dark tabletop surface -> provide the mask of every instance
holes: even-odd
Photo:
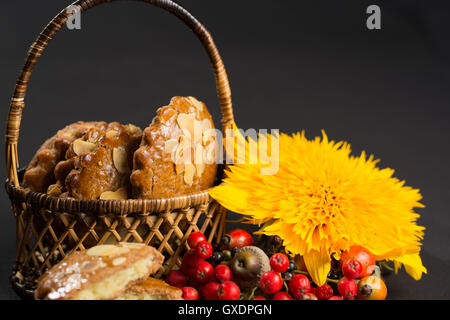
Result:
[[[323,128],[331,139],[350,141],[355,153],[365,150],[382,159],[380,166],[396,168],[396,176],[422,191],[426,208],[420,210],[420,224],[427,228],[421,255],[429,273],[420,281],[414,281],[403,272],[388,278],[389,299],[450,299],[450,216],[447,201],[450,195],[449,144],[450,86],[449,35],[450,7],[447,1],[417,1],[396,0],[371,2],[360,0],[343,1],[187,0],[180,2],[208,27],[214,37],[226,65],[231,83],[236,121],[241,128],[276,128],[289,134],[304,129],[309,137],[317,136]],[[150,122],[157,107],[166,104],[173,95],[192,95],[206,102],[218,125],[220,119],[213,78],[206,55],[194,35],[178,20],[160,10],[140,3],[118,2],[96,8],[82,15],[81,30],[70,31],[65,28],[48,47],[33,74],[26,101],[19,144],[20,165],[26,165],[40,144],[58,129],[76,120],[97,120],[131,122],[144,127]],[[0,116],[5,124],[14,84],[28,47],[47,22],[70,2],[58,0],[2,0],[0,4],[0,29],[2,41],[0,55],[0,99],[3,105]],[[7,195],[4,191],[0,193],[0,299],[18,299],[7,281],[15,257],[15,226]],[[374,2],[381,7],[382,30],[372,31],[366,28],[366,7]],[[0,157],[3,179],[5,174],[3,157]]]

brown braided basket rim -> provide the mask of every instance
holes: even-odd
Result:
[[[33,208],[75,214],[100,215],[111,213],[123,216],[130,214],[151,215],[149,214],[169,211],[173,209],[183,209],[209,203],[210,197],[207,190],[187,195],[173,197],[169,198],[149,199],[105,200],[82,200],[70,198],[61,198],[38,192],[32,192],[22,187],[16,187],[10,183],[6,183],[6,190],[12,200],[26,203]]]

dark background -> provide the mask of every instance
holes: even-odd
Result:
[[[323,128],[331,139],[350,141],[355,154],[365,150],[382,159],[380,166],[395,168],[397,177],[422,191],[426,208],[421,210],[420,224],[427,228],[421,255],[429,273],[420,281],[414,281],[402,271],[396,276],[388,277],[388,297],[394,299],[450,299],[449,277],[450,259],[450,221],[448,204],[450,185],[449,154],[450,50],[449,39],[450,8],[447,1],[421,1],[409,0],[371,1],[353,0],[341,1],[185,0],[180,2],[208,27],[214,37],[226,65],[232,88],[236,122],[242,128],[276,128],[291,133],[304,129],[310,138],[317,136]],[[19,145],[20,165],[26,165],[40,144],[58,129],[76,120],[97,120],[129,122],[145,127],[151,120],[157,107],[165,105],[173,95],[193,95],[207,104],[218,125],[220,117],[213,75],[206,55],[194,35],[177,19],[159,9],[140,3],[117,2],[90,10],[82,15],[82,29],[71,31],[63,28],[41,58],[33,74],[26,101]],[[59,0],[2,0],[0,4],[1,49],[0,54],[0,84],[1,118],[5,124],[15,81],[29,46],[46,23],[70,2]],[[7,281],[15,255],[14,222],[6,192],[0,192],[0,299],[18,299]],[[382,13],[382,30],[371,31],[366,28],[366,9],[369,4],[380,5]],[[5,177],[3,157],[1,174]]]

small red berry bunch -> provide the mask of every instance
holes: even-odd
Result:
[[[207,260],[211,260],[213,253],[213,247],[211,244],[201,232],[194,232],[189,237],[187,241],[190,249],[184,256],[179,270],[171,270],[165,282],[171,285],[182,288],[184,300],[198,300],[201,298],[207,300],[238,300],[241,294],[240,289],[232,280],[232,273],[229,266],[219,263],[224,259],[223,253],[217,252],[213,260],[220,262],[214,266]]]

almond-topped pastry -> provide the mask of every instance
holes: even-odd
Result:
[[[146,199],[168,197],[187,194],[207,189],[213,185],[215,179],[217,167],[216,161],[217,151],[217,144],[213,121],[205,105],[192,97],[173,97],[169,105],[159,108],[156,116],[144,131],[140,148],[134,154],[134,167],[130,178],[134,197],[140,199]]]
[[[101,245],[93,247],[87,250],[75,252],[64,259],[49,270],[39,279],[37,288],[35,292],[35,298],[41,300],[90,300],[113,299],[118,297],[131,285],[146,278],[160,268],[164,259],[163,255],[154,248],[143,244],[125,242],[113,245]]]
[[[48,193],[58,195],[67,191],[67,196],[86,200],[105,199],[128,199],[130,186],[129,179],[133,161],[133,154],[139,146],[142,135],[141,129],[133,125],[122,125],[114,121],[105,128],[92,128],[82,137],[73,141],[66,153],[66,160],[59,162],[55,169],[56,184],[48,187]]]
[[[127,288],[125,292],[120,295],[116,300],[183,300],[182,296],[183,296],[182,290],[176,287],[174,287],[161,280],[152,278],[150,277],[142,282],[138,283]]]
[[[29,164],[24,175],[23,182],[24,187],[28,188],[32,191],[37,192],[46,192],[48,187],[56,181],[54,174],[54,170],[58,162],[64,159],[66,151],[72,142],[86,134],[87,131],[91,128],[96,128],[103,130],[107,127],[107,122],[84,122],[80,121],[75,123],[71,124],[60,130],[52,137],[45,141],[43,145],[38,150]]]

